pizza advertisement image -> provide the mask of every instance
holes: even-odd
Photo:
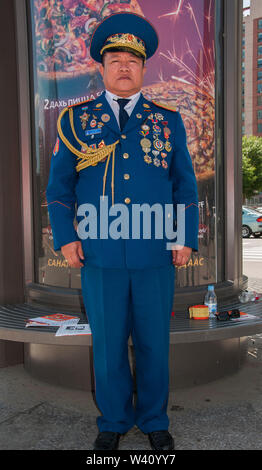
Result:
[[[34,119],[37,201],[38,218],[37,225],[39,239],[37,244],[38,282],[53,285],[76,288],[80,288],[80,270],[71,269],[60,253],[54,251],[45,193],[48,179],[51,156],[57,149],[57,117],[64,107],[98,97],[104,89],[103,81],[98,69],[98,65],[90,56],[89,48],[92,35],[97,25],[112,13],[123,12],[132,12],[145,17],[153,24],[159,34],[159,46],[157,52],[146,64],[147,68],[142,91],[145,97],[181,113],[187,134],[187,142],[198,184],[199,202],[199,251],[193,255],[187,265],[177,269],[176,285],[180,287],[201,285],[216,282],[215,167],[215,0],[163,0],[159,3],[146,0],[124,0],[120,1],[92,0],[30,0],[30,18],[32,33],[32,57],[34,84]]]
[[[114,13],[127,11],[136,13],[142,15],[142,12],[136,0],[124,1],[116,2],[100,0],[37,0],[33,2],[33,10],[36,38],[35,36],[37,59],[37,71],[40,77],[49,79],[67,79],[92,73],[97,71],[97,65],[95,61],[90,58],[89,50],[90,40],[94,30],[101,21],[108,16]]]

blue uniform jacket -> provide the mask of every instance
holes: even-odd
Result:
[[[141,95],[124,129],[120,131],[113,112],[105,97],[105,92],[99,98],[64,109],[58,121],[58,137],[51,160],[49,180],[46,194],[54,241],[54,249],[59,250],[64,245],[74,241],[81,240],[85,258],[84,263],[100,267],[141,269],[168,265],[172,264],[172,251],[167,249],[167,243],[172,241],[165,233],[165,228],[163,224],[163,237],[157,238],[155,226],[155,219],[157,212],[152,211],[150,226],[151,234],[149,238],[143,237],[144,220],[142,214],[140,220],[140,238],[132,237],[132,228],[135,224],[132,214],[134,204],[140,205],[147,204],[151,207],[155,204],[163,208],[162,216],[164,221],[171,216],[176,231],[176,204],[184,204],[185,230],[184,245],[198,251],[198,201],[196,180],[186,142],[186,133],[180,114],[147,100]],[[117,210],[120,202],[125,209],[124,214],[120,211],[108,216],[108,228],[112,222],[117,225],[121,236],[112,238],[109,231],[107,237],[99,232],[102,225],[104,234],[105,204],[101,210],[101,201],[103,193],[107,196],[108,210],[113,202]],[[85,167],[85,146],[94,150],[102,148],[107,151],[114,144],[115,151],[111,153],[107,171],[106,167],[109,156],[91,165]],[[83,238],[83,231],[76,232],[75,216],[80,228],[86,227],[87,238]],[[128,223],[129,233],[123,226],[121,217],[126,216],[126,208],[128,215]],[[173,205],[175,213],[165,212],[165,204]],[[89,210],[85,212],[85,204],[92,205],[97,211]],[[90,225],[83,225],[86,219]],[[113,190],[111,184],[112,180],[114,184]]]

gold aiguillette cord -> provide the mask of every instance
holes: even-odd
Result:
[[[95,149],[88,147],[86,143],[82,142],[78,137],[75,131],[73,119],[73,108],[65,108],[61,113],[58,119],[57,125],[58,131],[59,136],[68,149],[74,154],[76,155],[79,161],[76,167],[76,171],[78,172],[87,167],[96,164],[100,161],[107,157],[106,167],[103,178],[103,198],[104,198],[106,182],[108,167],[111,155],[113,155],[112,162],[112,176],[111,181],[112,201],[112,205],[114,205],[114,181],[115,159],[115,152],[116,146],[119,142],[119,140],[110,145],[105,146],[101,148]],[[72,132],[76,140],[81,146],[81,147],[86,149],[86,152],[84,153],[76,149],[69,141],[65,136],[62,131],[61,120],[63,116],[69,110],[69,118]]]

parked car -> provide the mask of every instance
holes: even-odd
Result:
[[[257,238],[261,236],[262,236],[262,214],[259,212],[255,210],[246,207],[242,207],[242,237],[245,238],[249,238],[252,234]]]
[[[262,213],[262,207],[256,207],[258,208],[254,209],[260,213]]]

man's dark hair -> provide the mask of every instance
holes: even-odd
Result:
[[[102,64],[104,67],[104,58],[107,52],[128,52],[132,54],[137,57],[141,58],[143,62],[143,67],[145,63],[145,59],[143,55],[138,52],[127,47],[122,46],[120,47],[111,47],[104,51],[102,55]]]

